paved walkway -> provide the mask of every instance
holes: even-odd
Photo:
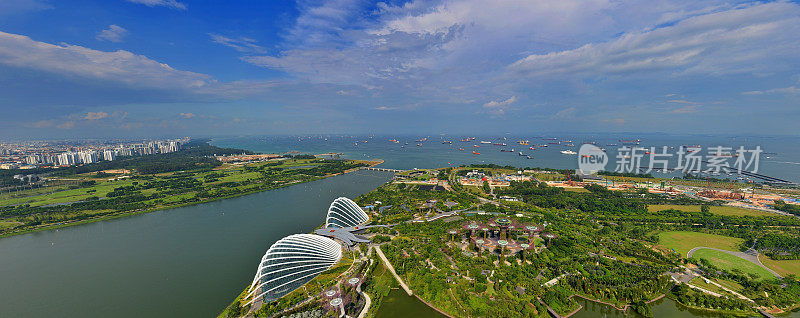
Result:
[[[384,266],[388,269],[399,283],[402,288],[406,291],[409,296],[412,296],[413,294],[412,290],[408,287],[395,271],[395,270],[392,265],[385,256],[381,249],[380,250],[380,246],[376,246],[375,249],[379,256],[382,260],[384,262]]]
[[[722,289],[733,294],[739,298],[754,303],[754,301],[741,294],[722,285],[714,281],[704,277],[700,278],[705,280],[703,281],[708,281],[708,283],[717,286],[717,287]]]
[[[359,284],[356,289],[357,292],[362,295],[365,299],[365,304],[357,318],[364,318],[367,314],[371,306],[371,299],[368,294],[362,292],[361,288],[362,284]],[[367,253],[367,257],[371,255],[372,249],[370,246]],[[369,257],[370,265],[368,268],[373,264],[373,259]]]
[[[703,249],[709,249],[718,251],[733,255],[739,257],[748,261],[763,268],[773,274],[779,278],[784,278],[776,272],[763,265],[759,259],[758,256],[759,253],[755,250],[751,248],[744,252],[734,252],[715,248],[707,247],[696,247],[687,252],[687,258],[692,257],[694,253],[698,250]]]
[[[364,318],[369,310],[371,305],[371,299],[368,294],[365,293],[361,291],[361,284],[359,284],[356,289],[357,292],[362,295],[365,299],[365,304],[362,310],[358,316],[358,318]]]

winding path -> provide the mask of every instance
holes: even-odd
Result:
[[[691,258],[695,252],[701,249],[709,249],[717,251],[726,253],[746,260],[754,264],[763,268],[773,274],[779,278],[784,278],[776,272],[763,265],[759,259],[758,256],[759,253],[755,250],[751,248],[744,252],[736,252],[730,251],[709,247],[696,247],[687,252],[687,258]]]

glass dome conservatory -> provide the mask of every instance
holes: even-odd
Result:
[[[333,240],[322,236],[309,234],[295,234],[283,238],[273,244],[263,256],[252,284],[248,298],[252,297],[251,301],[260,300],[267,302],[277,299],[300,287],[321,273],[329,269],[339,261],[342,255],[341,245]]]
[[[360,225],[369,221],[368,215],[353,201],[345,197],[340,197],[332,202],[328,210],[325,227],[328,228],[345,228]]]

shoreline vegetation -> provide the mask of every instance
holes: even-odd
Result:
[[[604,187],[587,183],[579,192],[549,186],[543,181],[513,181],[505,187],[460,184],[458,176],[477,171],[485,175],[514,174],[519,169],[492,165],[474,165],[439,169],[421,169],[397,174],[394,180],[356,198],[355,202],[366,208],[373,224],[391,225],[391,228],[370,228],[364,235],[372,238],[372,243],[356,245],[352,253],[366,264],[362,287],[372,300],[372,306],[365,311],[366,317],[393,316],[381,311],[384,298],[398,282],[372,250],[379,245],[392,268],[423,305],[450,317],[480,316],[517,317],[568,317],[582,310],[580,299],[625,312],[630,310],[646,317],[654,317],[651,304],[666,297],[677,303],[675,310],[689,309],[732,316],[755,316],[761,311],[780,315],[800,306],[800,283],[795,272],[782,278],[761,276],[751,268],[739,269],[730,266],[731,260],[704,256],[690,257],[687,252],[698,247],[709,246],[764,255],[770,253],[784,257],[783,262],[793,262],[798,249],[796,229],[800,222],[797,218],[771,215],[752,210],[722,207],[684,196],[670,196],[629,191],[610,191]],[[254,308],[249,312],[256,317],[284,317],[279,312],[280,305],[270,305],[270,310]],[[307,297],[294,297],[304,300],[304,308],[329,308],[307,299],[313,298],[325,304],[325,298],[306,293]],[[348,314],[359,315],[359,297],[343,292],[354,301],[346,306]],[[335,286],[347,276],[332,276],[322,280],[324,286]],[[496,228],[503,217],[518,229],[510,231]],[[473,223],[491,229],[474,232],[468,225]],[[279,299],[283,304],[292,308],[292,301]],[[518,230],[535,225],[539,230]],[[792,265],[785,265],[785,271],[794,271]]]
[[[204,140],[188,143],[184,150],[167,154],[125,158],[115,161],[44,171],[47,181],[41,186],[0,195],[0,238],[84,224],[228,199],[322,179],[382,163],[382,160],[333,160],[318,158],[311,155],[284,155],[278,158],[258,162],[237,164],[220,163],[213,155],[251,153],[244,150],[211,146]]]

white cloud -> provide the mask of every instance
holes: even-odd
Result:
[[[699,108],[699,105],[688,105],[674,109],[670,111],[671,113],[682,114],[690,113],[694,113],[698,112]]]
[[[504,115],[506,111],[510,108],[511,105],[515,103],[517,99],[515,95],[506,100],[496,101],[491,101],[484,104],[483,107],[490,113],[496,115]]]
[[[103,30],[97,34],[96,39],[100,40],[104,40],[112,42],[121,42],[124,37],[127,36],[128,32],[127,30],[117,25],[109,25],[108,29]]]
[[[793,94],[800,94],[800,87],[795,86],[791,86],[791,87],[772,89],[765,92],[768,93],[774,93]]]
[[[101,112],[88,112],[84,118],[84,119],[91,120],[96,120],[106,118],[110,115],[109,114],[105,112],[99,111]]]
[[[483,106],[487,108],[495,108],[508,106],[516,102],[516,96],[513,96],[509,98],[509,99],[501,101],[491,101],[484,104]]]
[[[80,46],[65,44],[56,45],[35,41],[25,36],[0,32],[0,63],[16,67],[27,68],[53,73],[119,82],[138,87],[173,89],[194,89],[202,87],[214,82],[210,76],[187,71],[177,70],[166,64],[160,63],[144,56],[121,50],[110,52],[99,51]]]
[[[789,86],[791,87],[778,88],[762,91],[748,91],[741,93],[744,95],[753,95],[776,94],[800,94],[800,87],[796,86]]]
[[[543,90],[555,80],[614,75],[647,70],[666,70],[676,74],[694,72],[709,75],[740,72],[763,73],[779,67],[762,59],[779,56],[786,60],[798,60],[792,46],[799,42],[790,38],[797,22],[792,19],[799,6],[788,3],[775,3],[735,8],[721,1],[672,2],[585,0],[502,1],[474,0],[409,1],[401,5],[379,3],[376,10],[359,0],[341,0],[324,2],[300,1],[298,18],[285,32],[281,52],[269,55],[246,55],[242,60],[262,67],[284,71],[296,79],[309,82],[385,87],[375,94],[398,93],[435,102],[457,103],[469,100],[483,100],[502,94],[526,95],[525,90]],[[771,44],[778,44],[775,50],[768,50]],[[654,21],[666,24],[653,26]]]
[[[227,46],[232,48],[239,52],[246,53],[250,53],[261,54],[266,53],[266,49],[259,45],[257,41],[253,39],[243,37],[233,38],[227,37],[217,34],[209,34],[213,42]]]
[[[646,31],[627,33],[612,41],[596,44],[588,44],[575,49],[543,54],[532,54],[512,64],[509,68],[512,73],[531,76],[574,75],[585,76],[605,76],[664,70],[679,74],[686,73],[712,75],[739,73],[759,73],[777,70],[797,63],[797,53],[800,47],[797,37],[800,32],[800,9],[796,4],[777,2],[743,7],[731,10],[692,17],[670,26]]]
[[[747,95],[754,95],[777,94],[787,94],[791,95],[796,94],[800,94],[800,82],[797,84],[792,86],[772,89],[766,90],[761,90],[745,91],[740,94]]]
[[[129,2],[147,5],[148,7],[162,6],[178,10],[186,10],[187,8],[185,4],[181,2],[174,0],[128,0]]]

